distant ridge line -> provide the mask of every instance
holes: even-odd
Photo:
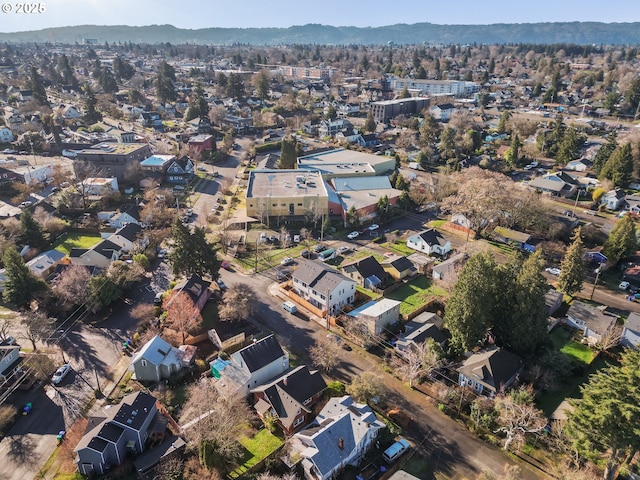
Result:
[[[335,26],[311,24],[281,28],[223,28],[183,29],[168,25],[129,26],[123,25],[110,26],[88,25],[49,28],[22,32],[0,33],[0,42],[15,43],[81,43],[86,39],[96,39],[100,44],[119,42],[146,43],[152,44],[165,43],[182,44],[186,43],[218,45],[244,44],[255,45],[269,45],[290,44],[383,45],[391,42],[397,44],[471,44],[475,43],[490,44],[556,44],[561,43],[587,45],[636,45],[640,43],[640,22],[624,23],[582,22],[543,22],[539,23],[501,23],[486,25],[443,25],[427,23],[403,24],[374,27]]]

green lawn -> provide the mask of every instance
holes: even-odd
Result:
[[[283,443],[283,440],[272,434],[265,428],[258,432],[251,438],[243,437],[238,441],[244,448],[244,454],[240,462],[240,466],[229,475],[233,478],[237,478],[249,469],[257,464],[280,447]]]
[[[99,234],[90,235],[72,234],[68,234],[60,241],[54,245],[54,249],[55,249],[68,255],[72,248],[83,248],[88,249],[99,243],[102,238]]]
[[[446,223],[447,223],[447,220],[440,219],[438,220],[433,220],[428,223],[428,225],[432,228],[439,228]]]
[[[431,280],[423,275],[419,275],[415,279],[390,293],[385,297],[401,301],[400,310],[400,315],[407,315],[414,311],[428,302],[431,297],[445,297],[448,293],[442,288],[432,285]]]
[[[593,361],[595,354],[588,346],[580,343],[572,339],[572,333],[564,328],[555,328],[550,335],[554,347],[563,353],[585,364],[589,364]]]
[[[387,243],[382,244],[382,246],[399,255],[407,256],[411,255],[416,252],[416,251],[406,246],[406,243],[402,241],[396,241],[394,244],[390,245]]]
[[[206,303],[201,313],[203,320],[203,330],[206,331],[217,327],[219,322],[218,307],[216,303],[211,301]]]

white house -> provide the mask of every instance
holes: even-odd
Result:
[[[106,238],[110,241],[121,247],[122,251],[129,252],[134,250],[138,241],[143,248],[149,241],[139,237],[142,231],[143,231],[141,226],[136,223],[129,223],[120,228],[114,233]]]
[[[316,307],[325,311],[328,309],[331,314],[338,313],[344,305],[353,303],[356,290],[356,282],[323,263],[309,260],[300,260],[298,266],[292,275],[293,283],[293,292]]]
[[[122,206],[119,212],[99,212],[98,217],[100,220],[107,221],[111,228],[120,228],[131,223],[135,223],[143,227],[145,223],[140,220],[140,207],[136,205]]]
[[[431,115],[437,120],[445,122],[449,121],[452,115],[455,111],[455,107],[451,104],[447,103],[445,104],[436,105],[430,109]]]
[[[382,298],[381,300],[369,302],[358,308],[349,312],[349,316],[359,319],[367,326],[369,333],[374,334],[379,334],[383,332],[384,328],[388,325],[397,323],[399,319],[399,310],[401,302],[392,299]]]
[[[607,192],[602,196],[601,203],[605,205],[607,209],[612,210],[618,210],[625,205],[626,194],[623,190],[619,189],[615,189]]]
[[[583,172],[589,169],[593,165],[592,161],[586,158],[580,158],[582,159],[573,160],[567,163],[565,168],[574,171]]]
[[[379,432],[386,425],[378,419],[368,405],[356,403],[349,395],[331,398],[309,427],[295,434],[290,441],[289,447],[302,458],[301,464],[303,468],[305,479],[324,480],[332,478],[340,478],[340,473],[348,465],[356,465],[366,454]]]
[[[589,343],[594,344],[598,343],[613,327],[617,320],[616,316],[609,314],[605,311],[606,307],[597,308],[579,301],[574,301],[567,313],[566,324],[581,331]]]
[[[430,228],[407,238],[406,244],[408,247],[423,253],[432,254],[437,254],[441,256],[446,256],[451,249],[451,245],[449,241],[444,238],[439,232],[434,229]]]
[[[634,312],[632,312],[628,317],[624,325],[624,326],[620,343],[625,346],[633,348],[637,348],[640,347],[640,315]]]
[[[107,178],[88,178],[77,187],[86,194],[92,196],[100,196],[109,194],[118,191],[119,189],[117,177],[111,177]]]
[[[15,139],[14,135],[11,129],[5,126],[4,127],[0,127],[0,143],[9,143],[14,141]]]
[[[216,380],[215,388],[224,393],[235,392],[242,394],[249,394],[250,389],[262,384],[286,371],[289,367],[289,356],[282,349],[274,335],[270,335],[232,354],[228,361],[217,359],[211,365],[213,375]]]

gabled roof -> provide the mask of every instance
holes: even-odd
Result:
[[[266,384],[260,386],[252,390],[252,392],[264,392],[267,401],[274,409],[279,419],[286,428],[291,428],[300,409],[309,412],[312,411],[304,405],[304,402],[323,391],[326,387],[326,383],[318,371],[310,371],[306,365],[301,365],[280,375]]]
[[[458,372],[482,385],[490,391],[497,392],[501,390],[504,386],[508,386],[509,381],[519,372],[523,365],[523,360],[518,356],[505,350],[496,348],[490,350],[473,354],[465,360],[462,366],[458,368]]]
[[[402,272],[414,268],[413,264],[407,257],[403,256],[392,258],[388,263],[399,272]]]
[[[446,245],[447,241],[438,231],[432,228],[430,228],[418,233],[418,236],[428,245],[438,245],[442,246]]]
[[[383,281],[389,276],[373,255],[357,260],[342,267],[347,272],[353,269],[357,270],[360,275],[365,279],[374,276]]]
[[[616,317],[606,313],[601,309],[592,306],[577,300],[572,304],[567,313],[567,316],[585,323],[586,327],[598,334],[602,335],[611,328],[612,324],[616,322]]]
[[[155,416],[155,409],[156,399],[151,395],[141,392],[135,392],[124,397],[117,412],[113,417],[113,421],[121,425],[129,427],[136,430],[140,429],[152,411]]]
[[[121,247],[107,239],[102,241],[92,248],[91,250],[105,257],[106,258],[111,259],[114,251],[119,252],[121,251]]]
[[[200,276],[196,274],[192,274],[189,278],[183,280],[177,284],[175,286],[173,290],[177,291],[181,291],[187,293],[191,298],[194,303],[197,303],[203,294],[209,289],[211,282],[204,280]]]
[[[139,351],[135,353],[131,360],[132,365],[140,359],[144,359],[153,365],[158,366],[164,363],[178,363],[182,356],[182,352],[179,350],[174,348],[167,342],[157,335],[156,335],[143,346]]]
[[[136,223],[128,223],[128,224],[118,229],[113,235],[118,235],[132,242],[134,242],[137,238],[138,234],[142,231],[142,227]]]
[[[322,478],[331,472],[345,460],[351,458],[355,448],[361,446],[361,443],[371,430],[378,430],[384,427],[384,423],[378,420],[369,406],[355,403],[349,395],[332,398],[318,415],[313,425],[294,436],[309,439],[311,445],[301,452],[302,456],[310,459],[315,464]]]
[[[292,278],[306,284],[310,287],[317,291],[324,292],[332,292],[341,282],[345,281],[355,283],[354,281],[343,275],[333,268],[320,262],[300,259],[298,263],[298,266],[293,273]]]
[[[279,358],[284,356],[285,354],[274,335],[272,334],[244,348],[236,353],[241,356],[249,371],[254,372],[270,364]]]
[[[137,221],[141,220],[140,219],[140,207],[137,205],[129,205],[127,206],[123,206],[120,210],[120,214],[127,214],[133,218]]]

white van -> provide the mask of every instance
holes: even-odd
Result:
[[[289,301],[287,301],[282,304],[284,310],[293,314],[295,314],[297,311],[297,306],[293,303]]]
[[[393,444],[383,452],[383,457],[386,462],[390,464],[394,462],[405,452],[411,447],[408,441],[402,438],[401,438]]]

